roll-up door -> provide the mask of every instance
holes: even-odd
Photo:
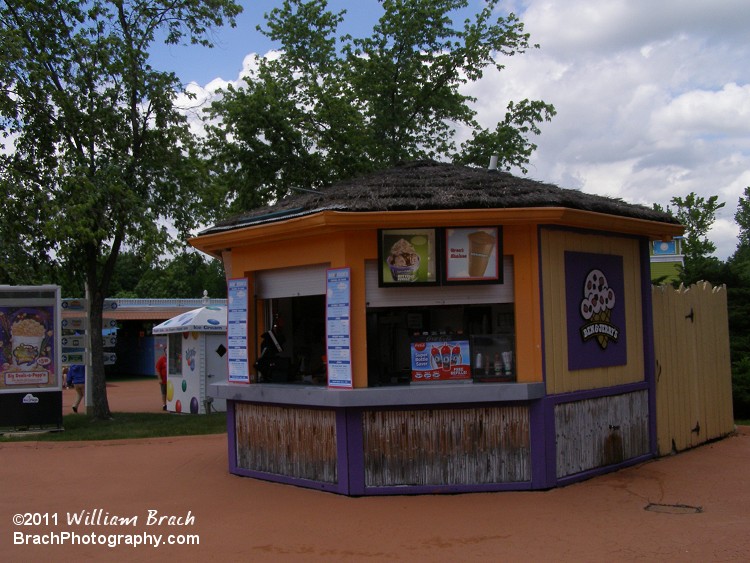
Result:
[[[259,271],[255,274],[257,298],[265,299],[317,295],[323,295],[326,291],[326,271],[329,267],[328,263],[314,265]]]
[[[397,307],[500,303],[514,303],[513,274],[513,256],[505,256],[503,262],[503,284],[473,285],[459,285],[428,287],[378,287],[378,261],[368,261],[366,265],[366,293],[367,307]]]

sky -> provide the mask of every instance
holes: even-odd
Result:
[[[475,97],[480,124],[493,128],[503,117],[509,100],[540,99],[555,106],[558,115],[541,126],[542,134],[532,139],[539,147],[531,159],[527,177],[586,192],[620,198],[631,203],[668,206],[672,197],[694,193],[705,198],[716,194],[724,204],[709,235],[719,258],[726,259],[736,249],[738,228],[733,220],[738,201],[750,181],[750,1],[741,0],[502,0],[502,13],[515,12],[540,48],[501,60],[506,68],[466,87],[464,92]],[[172,47],[156,52],[152,63],[159,68],[174,71],[200,101],[212,99],[220,87],[239,81],[253,54],[265,55],[276,46],[255,30],[265,12],[282,3],[278,0],[241,1],[245,9],[235,29],[224,27],[214,32],[215,49]],[[347,9],[344,31],[361,37],[369,34],[381,11],[378,0],[328,0],[332,10]],[[470,0],[470,11],[478,11],[481,0]]]

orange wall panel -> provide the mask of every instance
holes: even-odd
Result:
[[[267,245],[257,240],[251,245],[235,247],[231,252],[231,269],[235,277],[251,277],[255,271],[319,264],[328,264],[333,268],[347,267],[351,269],[351,318],[353,383],[355,387],[367,387],[367,358],[365,261],[377,259],[377,229],[347,231],[276,241]],[[516,358],[518,382],[542,381],[541,324],[537,227],[531,224],[505,226],[503,232],[504,255],[512,255],[514,260],[515,313],[516,325]],[[263,321],[258,313],[259,323],[256,335],[249,335],[249,342],[257,343]],[[248,350],[249,356],[255,356],[255,348]],[[455,221],[461,220],[461,213],[456,212]]]

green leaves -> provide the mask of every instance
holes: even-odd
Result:
[[[328,11],[325,0],[288,0],[267,15],[263,33],[279,43],[279,51],[269,58],[255,58],[256,67],[241,88],[229,88],[209,110],[209,137],[204,147],[214,163],[217,182],[226,189],[233,211],[241,211],[278,199],[298,187],[315,187],[408,160],[449,158],[486,165],[491,154],[500,154],[505,167],[525,164],[536,146],[527,141],[528,134],[539,134],[536,123],[554,116],[552,105],[525,100],[509,107],[505,120],[492,131],[483,131],[476,122],[472,98],[461,91],[465,83],[480,79],[487,68],[502,69],[498,58],[524,52],[530,46],[521,22],[514,15],[498,16],[498,1],[492,0],[460,25],[453,23],[459,12],[468,10],[468,0],[382,0],[383,14],[368,37],[338,36],[338,28],[346,14]],[[475,141],[457,151],[455,139],[458,126],[474,131]]]
[[[497,125],[494,131],[483,129],[474,132],[471,139],[462,144],[460,153],[453,158],[455,162],[480,166],[486,166],[488,161],[487,155],[498,155],[499,167],[510,170],[514,167],[520,168],[524,173],[528,172],[526,165],[537,146],[528,139],[529,134],[539,135],[541,131],[537,124],[543,121],[550,121],[556,112],[554,107],[541,101],[532,101],[525,99],[518,103],[510,102],[507,107],[505,119]]]
[[[187,41],[208,44],[206,29],[232,19],[242,9],[229,0],[117,2],[97,0],[89,2],[56,2],[52,8],[47,2],[3,2],[0,9],[0,117],[4,132],[12,141],[12,154],[2,160],[3,169],[20,200],[43,190],[49,200],[41,229],[59,249],[59,258],[87,255],[104,259],[109,253],[117,254],[120,244],[165,244],[165,238],[153,225],[158,220],[172,218],[184,234],[197,217],[207,214],[201,198],[206,173],[197,158],[184,116],[172,104],[181,86],[174,74],[153,70],[147,63],[149,49],[158,30],[163,30],[168,42]]]
[[[242,9],[231,0],[103,0],[46,2],[21,0],[0,2],[0,123],[11,150],[0,159],[0,181],[17,214],[0,216],[0,230],[8,259],[30,264],[40,255],[63,266],[82,292],[84,282],[92,300],[91,327],[101,325],[101,306],[122,246],[153,254],[163,250],[171,237],[163,223],[170,219],[182,236],[201,218],[210,216],[205,205],[216,201],[207,185],[206,170],[196,155],[195,143],[185,120],[172,103],[181,86],[174,74],[153,69],[148,64],[149,49],[159,33],[170,43],[185,41],[210,46],[207,30],[227,19],[231,22]],[[108,416],[99,341],[93,336],[94,406],[98,417]],[[20,273],[9,269],[2,273],[10,283],[19,283]],[[16,224],[33,226],[22,233]]]
[[[686,267],[692,261],[698,261],[706,257],[716,250],[715,246],[708,238],[708,232],[715,221],[717,211],[725,206],[724,202],[718,203],[718,196],[714,195],[706,199],[692,192],[684,198],[676,196],[671,199],[671,203],[675,206],[676,210],[675,216],[686,228],[685,236],[683,244],[683,251],[685,255]]]
[[[750,187],[746,187],[738,202],[738,206],[734,217],[736,222],[740,228],[738,239],[739,239],[739,246],[746,246],[750,245]]]

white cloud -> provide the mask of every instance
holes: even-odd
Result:
[[[685,136],[705,135],[738,136],[747,138],[750,134],[750,85],[740,86],[734,83],[728,83],[719,91],[694,90],[683,94],[673,99],[653,116],[652,126],[659,129],[658,136],[667,136],[670,132],[674,135]]]
[[[542,48],[502,61],[507,69],[496,75],[489,75],[467,91],[479,100],[477,107],[481,124],[491,127],[502,117],[508,100],[541,99],[556,106],[558,115],[542,127],[542,135],[534,140],[540,147],[532,158],[529,176],[566,187],[625,199],[635,203],[668,205],[672,197],[694,192],[706,198],[716,194],[726,204],[710,234],[721,259],[735,251],[737,230],[733,220],[737,200],[750,183],[750,49],[746,39],[746,23],[750,20],[750,3],[743,0],[661,0],[657,3],[650,0],[518,0],[506,2],[506,7],[517,10],[533,42],[539,42]]]
[[[719,36],[724,37],[741,38],[746,35],[747,22],[750,17],[750,5],[744,0],[673,0],[602,0],[595,2],[588,0],[531,0],[525,3],[527,8],[522,17],[533,38],[547,48],[563,55],[578,57],[581,53],[596,54],[632,49],[639,49],[648,44],[679,34],[710,38]]]
[[[732,217],[718,217],[708,234],[708,238],[716,246],[716,250],[715,254],[719,257],[723,259],[733,254],[737,246],[737,238],[739,233],[739,229]]]

